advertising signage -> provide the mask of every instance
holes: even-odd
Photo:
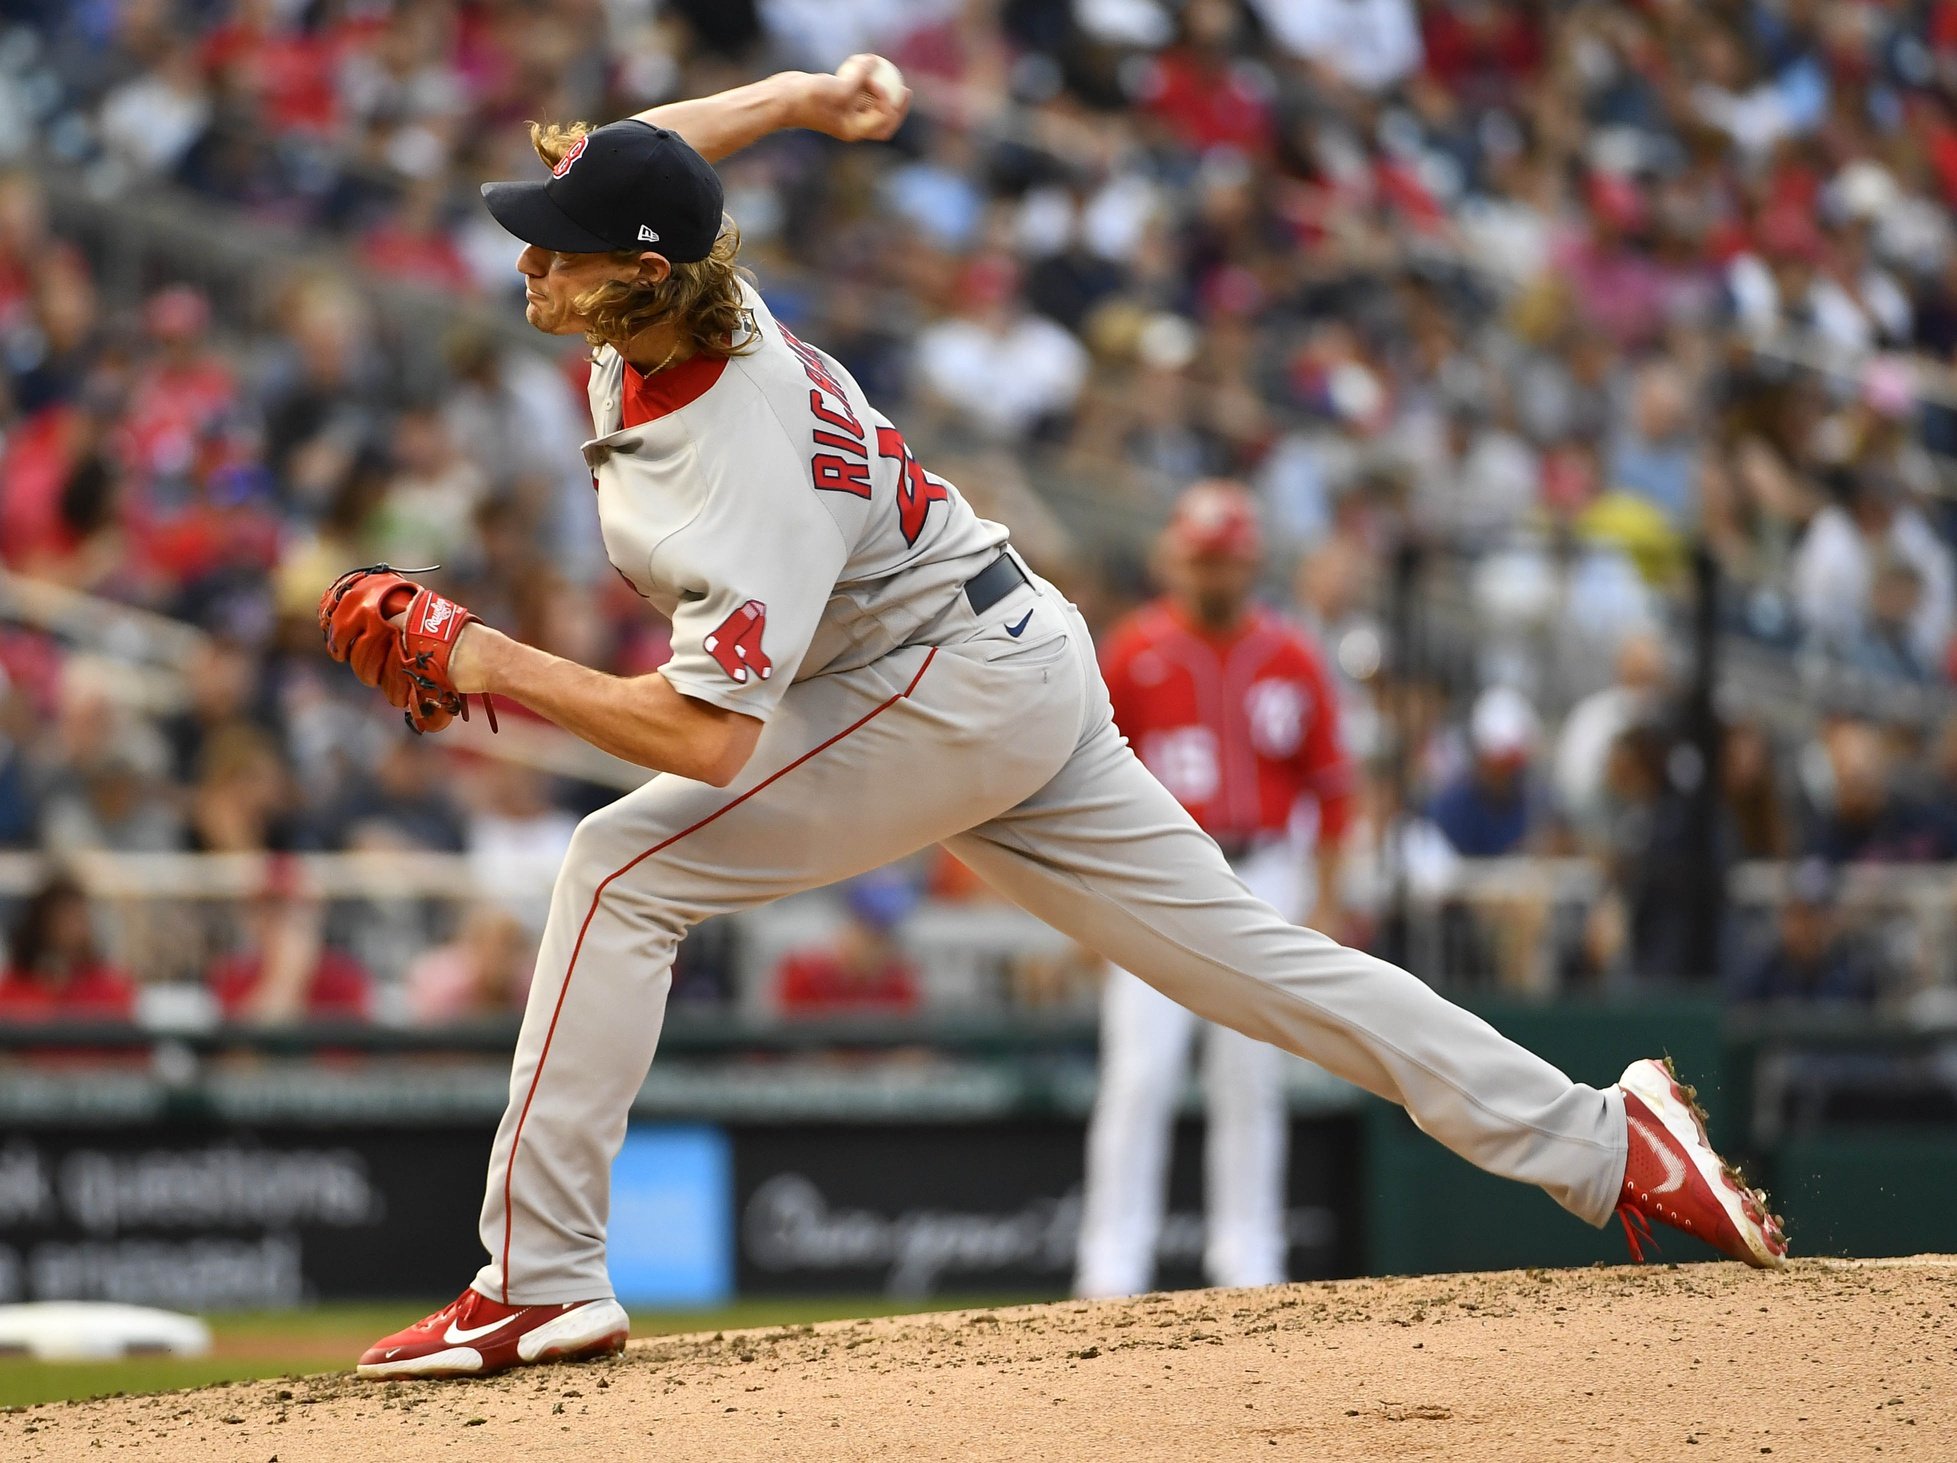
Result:
[[[465,1284],[480,1258],[476,1227],[491,1131],[487,1124],[221,1127],[169,1120],[112,1127],[14,1127],[0,1142],[0,1302],[87,1298],[201,1311],[298,1306],[325,1299],[429,1298]],[[634,1124],[614,1167],[610,1264],[620,1298],[636,1307],[708,1308],[739,1294],[876,1295],[922,1300],[938,1294],[1061,1294],[1069,1287],[1079,1215],[1084,1126],[1076,1119],[960,1123]],[[1288,1214],[1290,1275],[1302,1279],[1357,1273],[1360,1255],[1357,1118],[1342,1116],[1294,1120]],[[1166,1286],[1202,1284],[1200,1123],[1185,1123],[1179,1135],[1157,1283]]]

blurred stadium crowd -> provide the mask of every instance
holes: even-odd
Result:
[[[1441,977],[1544,989],[1682,977],[1675,907],[1693,773],[1681,734],[1691,620],[1711,568],[1723,587],[1717,626],[1753,692],[1723,694],[1717,860],[1783,860],[1724,944],[1720,975],[1747,999],[1903,1000],[1951,975],[1923,923],[1858,914],[1859,867],[1957,861],[1957,720],[1945,716],[1957,602],[1949,471],[1957,445],[1957,4],[1937,0],[255,0],[0,0],[0,404],[0,557],[9,571],[192,625],[173,693],[146,702],[114,653],[12,615],[0,628],[0,846],[55,854],[423,849],[464,855],[483,872],[552,856],[604,789],[409,738],[318,653],[311,607],[332,574],[354,563],[442,564],[445,587],[523,639],[626,673],[660,662],[662,629],[604,567],[582,466],[581,352],[525,347],[471,307],[517,315],[514,245],[476,204],[477,182],[530,170],[525,118],[597,118],[874,48],[900,62],[919,101],[893,146],[847,150],[805,133],[775,138],[723,166],[745,253],[780,315],[826,349],[1104,625],[1144,590],[1144,525],[1196,476],[1237,475],[1258,494],[1272,546],[1271,583],[1339,667],[1369,812],[1342,928],[1392,944],[1391,888],[1454,914]],[[372,1011],[375,979],[282,862],[205,975],[224,1009],[244,1017]],[[340,246],[337,266],[283,269],[269,293],[107,278],[101,251],[55,222],[73,199],[114,221],[119,200],[161,200],[209,229]],[[0,1014],[130,1002],[78,886],[59,876],[17,899]],[[891,940],[920,884],[945,896],[955,870],[851,891],[840,943],[790,959],[781,984],[789,1008],[911,1009],[919,987]],[[521,900],[469,912],[445,945],[381,982],[419,1020],[506,1007],[521,994],[533,931]],[[440,341],[405,341],[375,285],[420,284],[454,310]],[[1541,875],[1468,900],[1475,859],[1541,855]],[[1406,627],[1425,616],[1433,653],[1416,663]]]

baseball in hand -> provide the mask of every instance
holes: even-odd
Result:
[[[815,85],[821,117],[809,124],[846,141],[886,140],[896,132],[909,110],[910,92],[898,67],[885,57],[861,52],[846,59],[831,78],[818,78]]]
[[[872,55],[868,58],[871,63],[865,80],[868,85],[878,91],[892,108],[901,110],[908,100],[909,90],[899,69],[893,62],[879,55]]]

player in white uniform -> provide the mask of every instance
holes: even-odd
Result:
[[[853,57],[835,76],[788,75],[600,128],[541,133],[549,180],[486,186],[489,208],[519,238],[533,326],[598,337],[589,387],[595,434],[587,449],[608,556],[631,585],[672,622],[673,659],[654,674],[616,678],[511,640],[424,590],[403,619],[384,610],[427,697],[496,692],[661,775],[581,822],[557,881],[490,1168],[480,1232],[489,1259],[457,1302],[371,1347],[358,1368],[369,1377],[449,1375],[616,1350],[626,1337],[605,1264],[609,1169],[658,1039],[675,947],[696,922],[858,874],[940,841],[1002,893],[1204,1017],[1282,1047],[1408,1109],[1423,1129],[1482,1168],[1535,1185],[1594,1226],[1619,1210],[1692,1229],[1737,1258],[1777,1265],[1786,1247],[1762,1200],[1724,1174],[1685,1093],[1657,1063],[1637,1063],[1612,1087],[1580,1085],[1399,969],[1288,922],[1248,893],[1211,841],[1138,761],[1114,726],[1089,634],[1074,607],[1007,548],[1004,528],[977,518],[953,486],[929,473],[839,363],[793,337],[735,272],[714,159],[782,126],[813,126],[845,138],[889,136],[908,101],[888,62]],[[362,666],[343,625],[328,646]]]
[[[1339,734],[1336,695],[1315,644],[1251,598],[1263,552],[1252,498],[1237,484],[1212,479],[1194,484],[1180,495],[1157,552],[1167,594],[1133,612],[1103,637],[1101,664],[1115,722],[1148,768],[1219,846],[1250,893],[1286,918],[1303,924],[1317,903],[1335,908],[1340,848],[1352,807],[1351,769]],[[1198,1048],[1206,1112],[1204,1273],[1218,1287],[1251,1287],[1283,1282],[1288,1241],[1284,1196],[1289,1120],[1281,1052],[1225,1027],[1205,1023],[1127,971],[1110,967],[1102,992],[1099,1077],[1087,1138],[1075,1294],[1117,1297],[1151,1288],[1166,1207],[1172,1131],[1193,1047]]]

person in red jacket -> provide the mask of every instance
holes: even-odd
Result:
[[[135,989],[129,978],[102,957],[95,943],[89,904],[81,886],[66,875],[50,877],[28,901],[8,937],[9,962],[0,982],[0,1022],[59,1019],[72,1020],[128,1020],[134,1017]]]
[[[1147,767],[1216,841],[1250,891],[1293,920],[1336,909],[1338,850],[1351,815],[1351,773],[1341,744],[1333,686],[1311,638],[1250,598],[1262,557],[1259,527],[1249,494],[1232,482],[1208,481],[1188,489],[1177,503],[1158,561],[1169,592],[1122,621],[1108,638],[1102,662],[1117,725]],[[1164,1212],[1170,1133],[1193,1040],[1201,1029],[1207,1106],[1205,1269],[1213,1283],[1236,1288],[1285,1280],[1284,1183],[1287,1135],[1281,1054],[1275,1048],[1199,1019],[1126,971],[1110,969],[1102,1000],[1100,1080],[1088,1137],[1086,1187],[1075,1286],[1080,1295],[1128,1295],[1149,1289]]]

